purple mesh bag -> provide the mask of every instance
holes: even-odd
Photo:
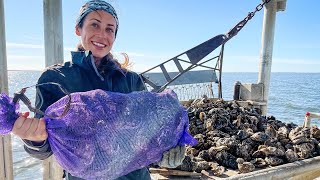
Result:
[[[86,92],[71,93],[71,104],[70,109],[64,117],[58,120],[47,117],[56,117],[63,113],[65,106],[68,100],[67,96],[62,98],[47,108],[45,118],[48,135],[48,140],[57,161],[64,169],[75,176],[87,179],[113,179],[161,160],[163,152],[168,150],[178,145],[183,145],[187,144],[194,145],[198,142],[188,133],[188,116],[186,111],[180,104],[175,93],[171,89],[161,93],[154,93],[146,91],[136,92],[125,94],[100,90],[94,90]],[[1,94],[0,99],[0,134],[8,134],[12,129],[14,122],[18,116],[17,110],[18,106],[13,104],[12,99],[5,94]]]

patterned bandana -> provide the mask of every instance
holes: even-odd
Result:
[[[83,20],[90,12],[98,10],[102,10],[112,15],[116,21],[116,28],[115,35],[117,34],[119,23],[117,15],[115,9],[108,3],[102,0],[93,0],[89,1],[80,8],[80,11],[79,16],[76,21],[76,23],[78,26],[80,22],[81,24]]]

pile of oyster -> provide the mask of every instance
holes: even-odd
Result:
[[[200,172],[203,170],[210,170],[217,176],[223,174],[226,168],[237,170],[241,173],[251,172],[256,168],[265,168],[316,156],[320,154],[320,130],[315,125],[311,128],[304,128],[292,123],[285,123],[278,120],[272,116],[268,117],[261,115],[261,110],[257,108],[242,107],[235,101],[225,101],[221,100],[213,101],[207,98],[198,99],[187,105],[190,123],[189,131],[198,141],[198,145],[186,148],[186,156],[182,165],[178,167],[179,170]]]

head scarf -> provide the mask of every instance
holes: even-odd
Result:
[[[117,34],[119,23],[116,11],[115,10],[110,4],[102,0],[90,0],[80,8],[80,12],[78,17],[76,21],[77,26],[78,25],[83,22],[83,20],[89,13],[93,11],[102,10],[112,15],[116,21],[116,26],[115,35]]]

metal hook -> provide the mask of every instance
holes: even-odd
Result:
[[[70,108],[71,102],[71,96],[69,92],[59,84],[57,83],[52,82],[49,82],[45,83],[38,84],[31,86],[22,88],[19,92],[15,93],[14,94],[13,101],[14,103],[18,103],[20,99],[26,106],[27,106],[30,111],[40,115],[48,117],[51,119],[60,119],[66,115]],[[47,84],[53,85],[57,85],[59,87],[62,92],[68,96],[68,101],[66,105],[65,106],[64,110],[61,115],[60,115],[56,117],[47,115],[42,111],[32,106],[30,101],[25,94],[26,90],[27,89],[31,87],[36,87],[44,85],[48,85]]]

